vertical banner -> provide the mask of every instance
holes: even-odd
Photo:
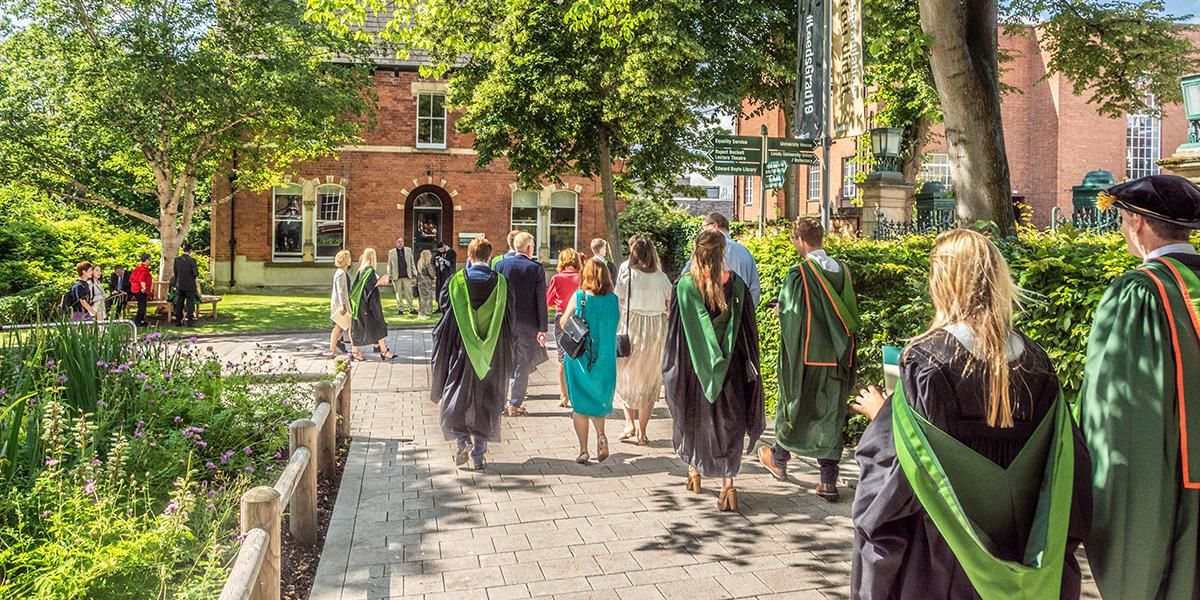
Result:
[[[795,138],[813,141],[820,138],[824,131],[826,115],[824,108],[824,91],[821,84],[825,79],[826,60],[825,53],[824,35],[827,24],[824,5],[827,0],[798,0],[799,4],[798,50],[800,55],[798,76],[799,80],[795,125]]]
[[[833,21],[831,25],[832,45],[831,69],[832,81],[832,110],[834,134],[835,138],[854,137],[866,132],[865,93],[862,48],[862,0],[831,0],[833,4]]]

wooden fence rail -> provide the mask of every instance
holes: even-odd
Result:
[[[317,483],[319,474],[332,474],[336,466],[336,440],[338,435],[348,436],[350,431],[351,379],[343,358],[338,358],[338,375],[330,382],[321,382],[316,387],[315,407],[311,418],[297,420],[289,424],[289,461],[274,486],[257,486],[242,495],[240,507],[240,528],[244,539],[219,600],[276,600],[280,599],[281,515],[285,509],[289,511],[289,530],[297,543],[311,545],[317,541]]]

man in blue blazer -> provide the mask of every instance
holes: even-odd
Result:
[[[547,285],[543,266],[533,258],[535,251],[534,237],[526,232],[521,232],[514,237],[512,246],[516,251],[515,255],[503,259],[495,267],[495,271],[507,278],[513,297],[515,309],[514,338],[517,346],[515,371],[509,385],[508,416],[518,416],[526,413],[522,404],[525,399],[530,374],[538,365],[547,360],[545,345],[547,326],[547,312],[545,298]]]

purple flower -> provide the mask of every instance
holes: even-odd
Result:
[[[168,380],[171,378],[171,373],[169,372],[165,372],[163,375],[163,379]]]
[[[180,423],[182,419],[181,418],[180,416],[175,416],[173,420],[173,423],[176,424]]]
[[[215,472],[217,469],[216,465],[210,461],[205,463],[205,467],[210,470]]]
[[[102,463],[101,462],[98,458],[93,458],[91,462],[92,466],[98,466]]]
[[[203,448],[205,448],[209,445],[206,441],[198,439],[195,443],[199,446]]]
[[[68,376],[64,375],[60,375],[55,379],[60,383],[66,383],[68,380]]]
[[[55,367],[57,364],[56,360],[51,359],[46,362],[45,365],[47,368],[51,368]]]
[[[59,461],[55,459],[46,459],[45,464],[47,466],[52,467],[58,465],[60,461]]]
[[[255,469],[253,465],[247,465],[244,470],[249,473],[254,473]]]
[[[217,492],[214,490],[210,490],[206,492],[206,496],[209,498],[214,498],[217,496]]]
[[[48,510],[44,511],[41,515],[42,520],[49,519],[52,514],[52,512]]]
[[[98,361],[94,364],[98,367],[100,367],[104,368],[108,366],[108,365],[109,364],[102,360]]]
[[[179,508],[179,506],[176,502],[172,501],[165,507],[164,512],[165,515],[169,515],[173,514],[177,512]]]
[[[107,404],[105,401],[101,399],[96,402],[98,408],[104,408]]]
[[[248,456],[253,454],[251,447],[246,447],[243,449],[243,453]]]
[[[139,419],[137,426],[136,426],[133,434],[135,438],[139,439],[143,438],[144,434],[143,430],[145,426],[144,421]]]
[[[196,399],[201,399],[201,400],[205,398],[205,394],[201,392],[195,392],[194,395]]]
[[[233,450],[228,450],[220,455],[220,462],[222,465],[227,464],[229,460],[235,453]]]
[[[276,451],[274,455],[275,460],[282,460],[283,456],[281,451]]]
[[[244,542],[246,538],[246,534],[240,534],[237,536],[237,540],[239,544]]]
[[[0,396],[4,396],[7,395],[8,390],[5,388],[0,388]]]
[[[187,339],[190,343],[195,344],[198,340],[197,336],[191,336]]]
[[[149,378],[148,377],[148,376],[142,373],[135,374],[135,378],[140,381],[144,381]]]
[[[83,489],[83,493],[86,495],[94,495],[95,493],[94,480],[87,480]]]

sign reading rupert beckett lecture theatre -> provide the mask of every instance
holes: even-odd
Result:
[[[724,175],[747,175],[762,176],[765,162],[779,161],[791,164],[814,164],[816,160],[815,154],[806,151],[814,149],[814,144],[808,140],[792,140],[784,138],[755,136],[715,135],[711,155],[714,173]],[[764,139],[766,155],[764,155]]]

